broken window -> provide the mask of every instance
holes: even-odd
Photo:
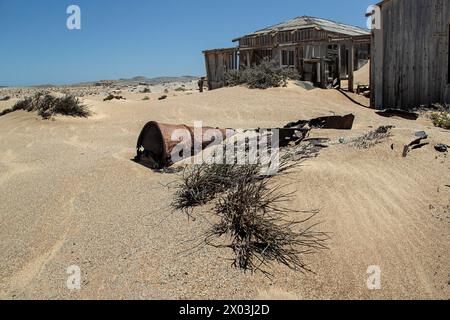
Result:
[[[294,55],[294,51],[292,50],[282,50],[282,65],[285,66],[295,66]]]
[[[271,43],[271,35],[264,34],[266,35],[261,35],[260,38],[260,45],[264,46],[272,44]]]
[[[285,32],[280,32],[278,35],[278,42],[281,43],[285,43],[292,42],[292,34],[293,33],[284,31]]]

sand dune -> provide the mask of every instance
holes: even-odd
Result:
[[[450,163],[448,156],[435,152],[433,146],[437,143],[450,144],[450,131],[434,128],[429,120],[423,117],[416,121],[380,118],[373,111],[354,104],[337,91],[316,89],[309,91],[292,86],[261,91],[242,88],[227,88],[201,94],[188,95],[171,92],[166,100],[158,101],[159,93],[148,94],[150,101],[142,101],[144,94],[126,93],[127,101],[102,102],[102,96],[88,96],[83,99],[96,114],[88,119],[57,117],[55,121],[42,121],[35,114],[19,111],[0,117],[0,298],[74,299],[182,299],[216,298],[235,299],[270,298],[317,299],[369,299],[450,298],[449,269],[450,220],[444,210],[450,203],[449,173]],[[306,258],[315,274],[296,273],[275,264],[273,280],[261,274],[245,274],[230,267],[230,252],[207,247],[188,255],[184,253],[208,226],[204,221],[190,221],[181,213],[171,211],[169,206],[173,190],[165,186],[176,179],[176,175],[155,173],[132,162],[137,135],[148,120],[190,124],[199,120],[210,126],[244,128],[280,126],[295,120],[327,115],[354,113],[357,120],[353,131],[315,130],[311,136],[330,137],[334,141],[363,134],[381,125],[394,125],[393,138],[369,150],[359,150],[347,144],[334,144],[288,176],[277,179],[297,193],[291,205],[300,210],[321,209],[316,219],[323,222],[321,229],[332,233],[328,251]],[[402,147],[414,138],[414,132],[424,130],[430,135],[430,145],[410,153],[407,158],[402,158]],[[78,264],[82,272],[82,290],[73,292],[66,288],[67,267]],[[367,269],[374,264],[382,269],[382,290],[367,290]],[[208,209],[200,209],[207,217]]]

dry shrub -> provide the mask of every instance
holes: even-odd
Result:
[[[5,109],[1,111],[0,112],[0,116],[6,115],[7,114],[12,112],[14,111],[10,108],[6,109]]]
[[[232,249],[235,255],[233,266],[251,272],[260,271],[269,275],[267,269],[273,261],[298,271],[311,271],[303,260],[303,256],[326,248],[325,243],[328,238],[325,233],[314,231],[315,226],[303,227],[316,213],[312,212],[306,220],[298,221],[290,221],[287,217],[289,213],[294,213],[295,211],[282,207],[290,198],[291,194],[281,193],[278,186],[269,186],[269,180],[264,180],[240,181],[226,192],[219,200],[215,210],[221,221],[213,226],[206,239],[207,244],[218,247],[224,247]],[[213,245],[214,240],[225,235],[231,238],[230,244],[224,246]]]
[[[4,111],[1,115],[20,110],[31,112],[35,111],[44,119],[48,119],[55,115],[64,115],[76,117],[88,117],[90,113],[87,107],[81,103],[79,99],[73,96],[67,95],[60,98],[44,92],[38,92],[33,97],[29,97],[19,101],[11,108]]]
[[[351,145],[359,149],[368,149],[373,147],[381,143],[386,139],[392,136],[391,132],[392,128],[395,128],[392,126],[381,126],[381,127],[362,136],[352,140]]]
[[[61,98],[56,98],[50,108],[46,110],[46,113],[50,115],[50,116],[56,114],[69,116],[76,117],[82,117],[87,118],[90,114],[86,106],[81,103],[79,99],[71,95],[67,95]]]
[[[202,164],[186,167],[181,174],[180,182],[176,187],[175,197],[172,203],[172,207],[177,210],[181,210],[189,214],[194,207],[200,206],[206,204],[231,187],[237,184],[241,181],[256,181],[271,178],[265,174],[267,167],[260,163],[256,164],[248,164],[242,165],[236,164],[208,163],[204,162]],[[279,158],[277,175],[288,173],[289,171],[302,164],[303,161],[317,156],[321,148],[309,143],[285,149]]]
[[[127,99],[123,97],[123,96],[111,94],[109,94],[102,100],[105,101],[110,101],[115,99],[118,100],[125,100]]]
[[[180,184],[177,187],[174,200],[172,203],[172,207],[178,210],[181,210],[189,214],[192,208],[206,204],[212,200],[218,195],[228,189],[240,179],[257,179],[259,167],[256,165],[246,165],[210,164],[204,163],[199,165],[195,165],[187,168],[183,171]]]
[[[246,83],[246,80],[244,76],[244,72],[241,70],[229,70],[225,75],[225,77],[227,85],[232,86],[237,86],[242,85]]]
[[[212,226],[205,236],[204,243],[215,247],[232,249],[235,256],[233,263],[235,267],[251,272],[260,271],[269,276],[267,269],[271,263],[276,262],[295,270],[304,271],[310,271],[303,260],[303,255],[315,252],[320,249],[325,249],[325,243],[328,238],[325,233],[314,231],[316,225],[305,227],[317,212],[309,212],[307,219],[295,222],[287,219],[288,214],[300,212],[283,207],[293,194],[281,193],[281,187],[270,183],[271,176],[264,175],[264,168],[261,164],[251,165],[209,164],[205,163],[186,168],[181,177],[181,181],[177,188],[172,206],[176,209],[184,211],[191,217],[193,208],[204,205],[216,199],[214,213],[218,218],[218,222]],[[305,159],[311,158],[317,155],[320,148],[310,144],[288,148],[280,157],[278,174],[285,174],[300,164]],[[229,245],[215,245],[214,241],[225,236],[232,240]]]
[[[252,89],[266,89],[272,87],[278,87],[286,85],[288,79],[299,80],[299,73],[294,68],[282,68],[276,61],[265,58],[257,65],[241,70],[232,70],[226,73],[226,81],[229,86],[245,85]]]

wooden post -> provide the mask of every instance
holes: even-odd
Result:
[[[304,51],[303,46],[299,46],[298,49],[298,58],[297,56],[298,62],[298,71],[300,75],[302,78],[303,80],[303,60],[304,56],[303,49]]]
[[[207,74],[208,91],[209,90],[213,90],[212,85],[211,77],[211,73],[209,61],[209,54],[206,52],[204,52],[205,58],[205,62]]]
[[[354,62],[355,54],[354,43],[352,40],[349,44],[348,53],[348,88],[349,92],[354,92]]]
[[[337,66],[337,71],[336,69],[337,77],[337,85],[338,89],[341,89],[341,67],[342,63],[341,48],[341,44],[338,44],[338,49]]]

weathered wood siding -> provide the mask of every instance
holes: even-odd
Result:
[[[227,49],[204,51],[206,68],[207,72],[208,84],[210,90],[220,88],[225,86],[225,76],[227,71],[237,69],[239,68],[239,58],[237,52],[237,48],[231,48]]]
[[[372,101],[373,107],[380,108],[394,107],[406,109],[421,105],[439,102],[445,102],[450,103],[449,66],[449,46],[450,0],[390,0],[383,3],[381,9],[381,30],[374,30],[372,42],[372,57],[371,75],[373,95]]]

